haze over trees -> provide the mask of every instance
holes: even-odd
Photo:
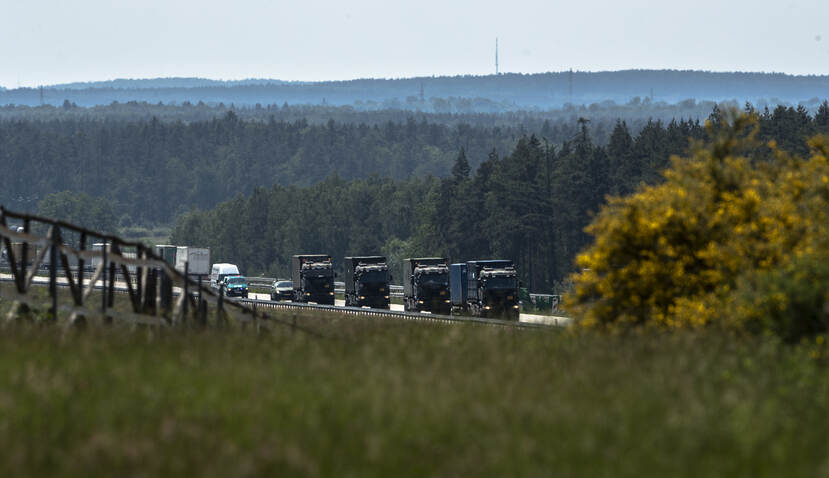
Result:
[[[130,101],[163,102],[220,103],[241,105],[270,104],[309,104],[352,105],[360,109],[403,109],[442,113],[448,98],[464,98],[474,101],[474,112],[496,112],[538,108],[542,109],[557,108],[569,103],[585,105],[609,100],[623,105],[635,97],[674,103],[688,99],[718,101],[735,100],[739,102],[750,101],[763,106],[786,102],[794,104],[825,95],[829,84],[828,76],[800,76],[772,73],[715,72],[667,70],[627,70],[603,72],[556,72],[536,74],[508,74],[481,76],[430,77],[395,79],[361,79],[346,81],[288,83],[275,80],[249,80],[226,82],[189,78],[166,78],[151,80],[120,80],[49,86],[44,87],[43,94],[36,88],[22,88],[0,91],[0,105],[10,104],[34,106],[45,102],[59,107],[65,99],[82,107]]]
[[[181,121],[187,123],[219,119],[231,111],[241,119],[267,122],[272,118],[277,121],[306,121],[311,124],[323,124],[332,119],[336,122],[375,125],[380,125],[390,122],[405,122],[411,119],[452,126],[463,124],[488,127],[501,126],[523,127],[529,131],[539,131],[544,121],[572,123],[580,117],[590,118],[592,122],[613,122],[622,117],[630,124],[640,124],[650,119],[668,121],[679,118],[700,119],[707,117],[718,103],[711,101],[682,100],[676,103],[653,102],[646,98],[634,97],[622,105],[608,100],[584,105],[567,104],[560,108],[543,110],[529,109],[501,112],[481,112],[476,108],[477,100],[465,98],[432,99],[440,108],[440,113],[407,109],[401,107],[370,110],[350,105],[266,104],[247,105],[194,103],[186,102],[169,104],[132,101],[87,107],[80,106],[66,99],[59,105],[46,104],[37,106],[13,105],[0,106],[0,120],[21,120],[44,121],[61,120],[148,121],[155,118],[163,122]],[[816,99],[803,105],[813,113],[818,107],[819,103]],[[729,103],[736,108],[741,104]]]

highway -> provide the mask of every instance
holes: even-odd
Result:
[[[521,313],[519,320],[520,323],[556,326],[565,326],[569,324],[570,318],[559,316],[538,315]],[[248,298],[264,304],[271,303],[270,294],[256,293],[250,293]],[[42,287],[48,285],[48,277],[42,276],[35,276],[32,285]],[[127,290],[125,282],[116,282],[115,287],[116,291],[123,292]],[[12,282],[12,275],[0,273],[0,282]],[[402,304],[391,304],[390,310],[398,312],[404,312]],[[58,284],[65,287],[67,284],[65,277],[57,276]],[[344,307],[344,300],[335,300],[335,306],[340,307]],[[173,293],[180,293],[180,289],[175,288]],[[421,312],[424,317],[430,314],[427,312]],[[97,284],[95,288],[100,288]],[[371,309],[366,308],[367,311]]]

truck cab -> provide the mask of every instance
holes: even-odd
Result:
[[[476,316],[485,317],[497,317],[518,320],[520,312],[520,308],[517,273],[512,262],[508,260],[482,260],[480,261],[470,261],[466,263],[467,280],[466,305],[468,312]]]
[[[428,311],[433,313],[449,315],[451,308],[449,289],[449,268],[447,258],[411,258],[404,260],[404,311]]]
[[[346,306],[381,308],[390,309],[390,285],[391,277],[385,256],[354,256],[345,258],[345,298]]]
[[[292,279],[294,294],[294,302],[314,302],[320,304],[334,305],[335,298],[333,266],[330,255],[318,254],[292,255]]]

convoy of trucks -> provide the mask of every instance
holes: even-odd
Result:
[[[390,309],[390,282],[392,278],[384,256],[353,256],[344,258],[345,306],[367,307]]]
[[[519,320],[520,306],[517,273],[512,260],[480,260],[451,264],[445,257],[409,258],[403,260],[403,305],[405,311],[426,312],[444,315],[468,315]],[[345,306],[389,309],[392,277],[385,256],[350,256],[344,258]],[[210,265],[210,249],[158,244],[155,248],[156,254],[182,272],[186,263],[190,275],[209,275],[211,287],[218,288],[225,284],[228,295],[247,297],[247,282],[234,264],[222,263]],[[334,270],[331,256],[324,254],[303,254],[292,256],[291,267],[292,301],[333,305],[335,301]],[[11,248],[16,257],[22,257],[22,244],[14,243]],[[96,258],[88,262],[88,267],[96,268],[102,259]],[[29,257],[30,263],[37,254],[36,248],[30,248]],[[104,243],[94,243],[91,250],[102,250]],[[228,282],[232,277],[235,281],[232,294]],[[125,252],[124,257],[135,257],[135,253]]]
[[[323,254],[292,255],[291,272],[294,294],[293,301],[298,302],[314,302],[320,304],[334,305],[334,274],[331,256]]]
[[[408,258],[403,261],[403,271],[404,311],[428,311],[434,313],[448,315],[451,309],[449,286],[449,270],[447,258]]]

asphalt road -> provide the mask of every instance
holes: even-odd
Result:
[[[536,323],[550,325],[567,325],[571,319],[566,317],[526,314],[520,314],[519,322],[528,323]],[[270,300],[270,294],[262,294],[250,293],[248,298],[262,300]],[[47,277],[36,276],[33,282],[37,284],[43,284],[49,282]],[[403,311],[403,304],[391,304],[390,309],[396,311]],[[10,281],[13,277],[9,274],[0,274],[0,280]],[[335,306],[344,306],[344,300],[335,300]],[[125,284],[121,282],[116,282],[116,287],[125,287]],[[65,283],[66,279],[62,277],[58,277],[59,283]],[[428,312],[421,312],[424,314],[428,314]]]

